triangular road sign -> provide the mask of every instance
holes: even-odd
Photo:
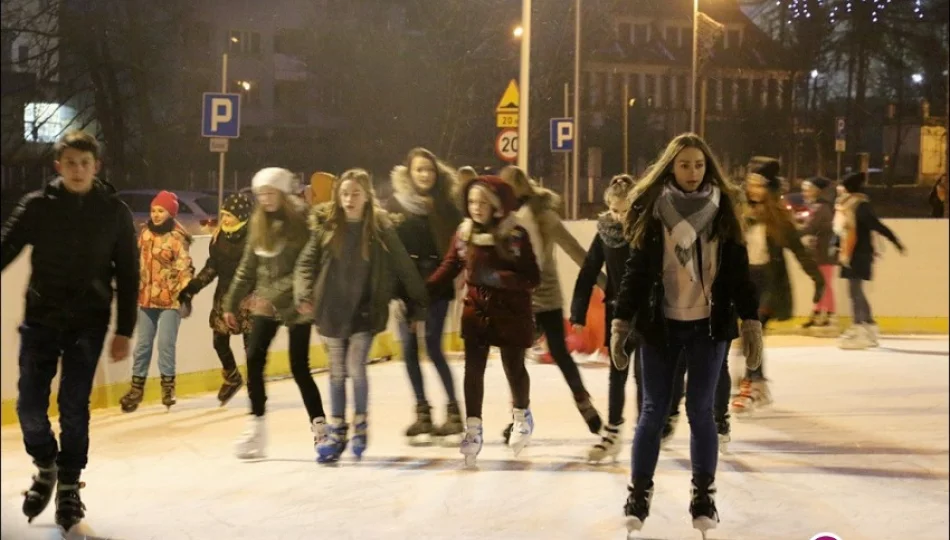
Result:
[[[496,112],[518,112],[520,101],[520,96],[518,86],[516,80],[511,80],[508,85],[503,95],[496,108]]]

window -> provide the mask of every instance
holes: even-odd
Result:
[[[120,199],[130,208],[131,212],[139,214],[148,214],[150,211],[150,205],[155,196],[146,194],[137,194],[121,193],[120,191],[119,195]]]
[[[20,45],[17,49],[17,57],[14,61],[24,67],[27,65],[29,59],[30,53],[29,55],[30,50],[28,45]]]
[[[665,31],[665,40],[667,45],[675,47],[679,46],[678,40],[679,36],[678,28],[674,27],[667,27]]]
[[[261,104],[260,91],[260,87],[257,81],[238,79],[236,80],[231,80],[229,86],[229,92],[236,93],[241,95],[241,106],[255,106]]]
[[[632,33],[631,24],[629,23],[620,23],[618,26],[618,40],[622,43],[630,43],[634,42]]]
[[[62,135],[75,117],[75,111],[70,107],[56,103],[27,103],[24,107],[24,139],[30,142],[53,143]]]
[[[203,196],[198,198],[194,200],[195,205],[199,207],[205,214],[212,215],[216,215],[218,212],[218,201],[216,197],[207,196]]]
[[[634,26],[632,39],[631,40],[634,44],[641,43],[641,44],[646,43],[650,40],[649,32],[649,28],[647,24],[636,24]]]
[[[739,30],[728,30],[726,34],[726,39],[725,48],[739,48],[741,45],[741,39]]]
[[[679,46],[682,47],[692,47],[692,27],[680,27]]]
[[[228,47],[229,53],[251,55],[260,54],[260,34],[256,32],[240,30],[230,30]]]
[[[279,54],[296,55],[303,54],[306,50],[305,43],[306,35],[303,29],[279,29],[276,33],[274,39],[274,52]]]

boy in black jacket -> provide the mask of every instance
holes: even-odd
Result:
[[[136,323],[136,301],[139,277],[138,253],[131,213],[110,185],[94,177],[100,168],[98,142],[88,133],[72,130],[55,145],[55,167],[60,176],[43,188],[24,196],[0,232],[0,272],[7,267],[27,245],[32,246],[31,269],[24,320],[19,329],[21,335],[17,411],[27,451],[39,470],[22,506],[30,522],[46,508],[56,488],[56,523],[66,531],[83,519],[85,507],[79,496],[81,470],[86,467],[89,442],[89,404],[94,375],[107,333],[112,310],[113,278],[116,284],[117,322],[109,353],[114,362],[129,356],[129,341]],[[61,433],[58,447],[48,416],[49,395],[61,356],[62,370],[58,399]]]

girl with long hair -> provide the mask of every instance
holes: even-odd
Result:
[[[508,444],[516,457],[528,443],[533,432],[534,422],[529,406],[530,380],[524,364],[525,352],[533,340],[533,319],[531,309],[531,291],[540,281],[540,273],[527,231],[517,225],[513,212],[517,204],[512,189],[497,176],[479,176],[464,185],[461,190],[467,217],[458,227],[442,264],[427,280],[429,291],[436,291],[448,284],[463,271],[467,288],[463,301],[461,327],[465,350],[464,390],[467,414],[465,435],[460,447],[467,466],[473,466],[483,443],[482,408],[484,393],[484,376],[490,347],[499,347],[513,402],[512,429]]]
[[[661,436],[670,406],[677,363],[682,356],[689,373],[687,385],[687,413],[691,429],[692,493],[689,507],[694,527],[704,532],[716,526],[719,520],[715,503],[718,438],[713,413],[714,396],[727,343],[739,336],[736,321],[741,318],[741,332],[749,360],[761,357],[761,324],[757,318],[757,295],[750,277],[737,201],[740,193],[726,178],[706,142],[695,134],[684,134],[674,138],[629,196],[630,208],[625,219],[625,234],[632,247],[617,296],[611,326],[611,354],[622,364],[627,353],[624,345],[635,328],[639,340],[643,401],[632,449],[632,479],[625,508],[628,532],[640,529],[650,512]]]
[[[318,331],[327,345],[330,359],[331,415],[326,439],[317,446],[319,463],[337,462],[348,444],[348,425],[345,420],[346,404],[346,379],[350,378],[353,384],[354,404],[352,451],[358,460],[366,449],[368,437],[368,386],[366,363],[374,337],[385,329],[389,314],[389,303],[400,286],[410,306],[410,317],[414,323],[424,319],[427,297],[424,285],[385,211],[377,206],[370,174],[360,168],[345,171],[334,185],[332,207],[325,224],[313,226],[310,238],[296,264],[294,293],[299,312],[313,316]]]
[[[395,167],[391,173],[393,193],[385,207],[388,212],[398,215],[396,231],[410,256],[420,277],[425,280],[437,269],[450,246],[452,235],[461,221],[461,215],[456,205],[456,173],[425,148],[414,148],[409,152],[403,165]],[[416,400],[416,420],[405,432],[412,445],[426,443],[433,437],[448,439],[442,442],[458,444],[464,428],[452,373],[443,350],[443,331],[449,305],[455,296],[453,283],[446,283],[440,288],[431,292],[424,329],[425,351],[436,369],[447,397],[445,422],[437,427],[433,424],[430,406],[426,396],[420,361],[419,341],[405,317],[405,307],[409,299],[404,289],[397,291],[398,301],[396,312],[405,365]]]
[[[254,298],[251,308],[251,325],[247,361],[247,386],[251,407],[251,418],[247,429],[237,441],[236,454],[239,459],[257,459],[265,456],[267,439],[265,416],[266,397],[264,375],[268,350],[280,326],[286,326],[289,334],[289,355],[291,372],[301,394],[307,413],[315,447],[325,436],[326,422],[320,393],[310,373],[309,359],[312,317],[298,312],[294,300],[293,276],[297,259],[310,237],[307,219],[309,207],[304,200],[295,195],[297,180],[293,173],[285,169],[273,167],[260,170],[252,179],[252,187],[258,204],[250,219],[247,245],[230,287],[222,302],[225,322],[235,331],[239,328],[236,314],[242,300],[253,292]]]
[[[536,326],[545,337],[550,354],[561,371],[571,391],[576,406],[592,434],[599,434],[603,426],[601,417],[592,403],[589,393],[586,389],[577,366],[567,348],[563,310],[563,301],[554,250],[555,244],[559,245],[578,266],[582,266],[586,256],[586,251],[564,226],[557,212],[561,202],[559,196],[530,180],[524,171],[514,166],[507,166],[500,172],[500,176],[513,190],[518,201],[518,208],[515,215],[519,224],[529,233],[538,265],[541,270],[541,282],[532,294],[532,305]],[[601,274],[597,277],[597,285],[605,289],[606,277]]]

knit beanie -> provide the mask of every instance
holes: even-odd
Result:
[[[256,192],[263,187],[272,187],[286,194],[294,194],[297,190],[298,181],[295,174],[286,169],[275,167],[271,167],[262,169],[256,173],[252,180],[252,189]]]
[[[171,192],[163,190],[158,193],[151,203],[150,207],[158,206],[166,210],[173,218],[177,216],[179,209],[179,202],[177,196]]]
[[[865,173],[859,172],[858,173],[854,173],[846,177],[842,182],[842,184],[847,192],[852,193],[857,193],[862,191],[865,181]]]
[[[232,193],[223,201],[222,210],[234,216],[240,222],[246,222],[249,218],[253,207],[253,203],[248,195],[244,193]]]
[[[779,177],[780,163],[776,160],[769,160],[755,166],[750,170],[747,180],[747,183],[764,187],[772,192],[777,192],[781,190],[781,181]]]
[[[803,187],[810,185],[822,191],[826,189],[830,184],[830,180],[824,177],[820,176],[817,176],[806,179],[803,183]]]

